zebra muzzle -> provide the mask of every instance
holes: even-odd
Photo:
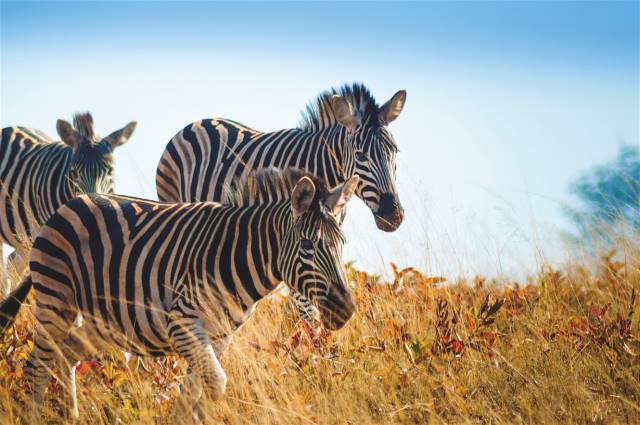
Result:
[[[322,303],[318,307],[322,324],[329,330],[339,330],[346,324],[356,311],[356,306],[351,294],[347,292],[334,297],[329,297],[326,302]]]
[[[374,214],[377,227],[381,230],[388,232],[393,232],[399,227],[403,220],[404,216],[404,211],[396,195],[385,193],[380,196],[378,209]]]

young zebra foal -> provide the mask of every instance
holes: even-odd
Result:
[[[16,250],[11,261],[18,267],[27,250],[42,224],[64,203],[80,193],[112,193],[114,189],[114,171],[113,150],[129,140],[137,124],[133,122],[103,138],[95,133],[92,116],[88,113],[74,115],[74,125],[64,120],[57,120],[57,130],[62,142],[56,142],[38,131],[20,127],[9,127],[2,129],[0,141],[0,269],[4,268],[2,264],[2,242],[9,244]],[[9,293],[8,288],[0,291],[3,296]],[[6,282],[3,275],[0,286],[4,286]],[[5,270],[0,270],[1,276]]]
[[[0,326],[4,329],[17,313],[31,284],[36,290],[36,342],[23,371],[33,393],[34,406],[41,406],[53,364],[62,364],[67,372],[60,379],[70,391],[72,399],[71,416],[78,417],[75,389],[75,364],[87,355],[112,347],[140,355],[181,354],[194,372],[189,374],[185,395],[192,406],[195,420],[202,420],[201,396],[204,386],[214,400],[225,392],[226,376],[219,362],[234,332],[249,319],[257,302],[284,281],[293,292],[301,293],[317,307],[324,325],[332,330],[342,327],[354,313],[355,305],[347,286],[342,257],[343,237],[336,219],[354,192],[359,179],[356,175],[329,191],[322,182],[299,170],[269,170],[249,177],[233,191],[227,204],[209,202],[169,204],[113,195],[83,195],[65,204],[44,225],[33,246],[30,261],[31,274],[0,306]]]

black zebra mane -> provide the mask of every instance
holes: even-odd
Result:
[[[281,169],[279,168],[271,167],[264,169],[251,172],[241,178],[234,180],[226,191],[223,203],[236,206],[246,206],[290,200],[292,191],[298,181],[303,177],[307,177],[312,180],[316,188],[316,194],[314,200],[314,204],[325,200],[330,193],[325,182],[309,172],[293,167]]]
[[[298,129],[307,130],[318,130],[330,127],[337,122],[334,113],[331,100],[333,95],[340,95],[346,98],[352,107],[360,116],[362,123],[377,124],[380,109],[373,96],[367,88],[361,83],[344,84],[340,89],[333,88],[320,94],[304,108]]]
[[[95,141],[97,138],[94,128],[94,124],[92,116],[88,111],[83,113],[78,113],[74,114],[73,121],[73,125],[77,132],[90,141]]]
[[[223,203],[236,206],[247,206],[280,202],[290,200],[292,191],[298,181],[303,177],[307,177],[312,180],[316,188],[311,210],[313,223],[320,228],[323,236],[336,243],[344,243],[345,237],[335,216],[328,212],[325,203],[330,192],[325,182],[314,175],[298,168],[291,167],[283,169],[273,167],[252,172],[243,178],[236,180],[226,194],[226,198]]]

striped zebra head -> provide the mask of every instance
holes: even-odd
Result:
[[[347,287],[347,279],[342,257],[342,248],[345,241],[338,223],[338,218],[346,204],[354,193],[359,180],[358,176],[354,176],[331,190],[327,190],[323,182],[308,175],[298,179],[291,193],[291,209],[293,225],[284,237],[282,249],[279,260],[281,273],[292,290],[302,295],[317,307],[323,324],[329,329],[339,329],[350,319],[356,308],[353,298]]]
[[[343,176],[357,175],[361,178],[355,193],[363,200],[373,213],[377,227],[384,231],[391,232],[396,230],[403,221],[404,212],[399,199],[396,187],[396,157],[398,149],[395,141],[387,126],[400,115],[406,101],[406,91],[400,90],[382,106],[378,106],[370,91],[363,84],[353,84],[321,94],[312,105],[308,106],[303,116],[303,128],[318,130],[338,125],[339,136],[342,140],[342,163],[337,165]]]
[[[84,193],[114,193],[114,170],[113,149],[127,142],[136,127],[136,122],[132,122],[121,129],[115,131],[108,136],[103,138],[95,135],[92,116],[88,113],[74,115],[74,125],[60,118],[57,123],[57,131],[62,141],[72,148],[72,156],[67,172],[67,176],[73,192],[77,195]]]

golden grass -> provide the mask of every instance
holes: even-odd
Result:
[[[625,246],[616,257],[606,255],[595,267],[573,264],[561,270],[546,269],[522,283],[487,281],[481,278],[448,284],[410,269],[393,268],[395,279],[388,285],[379,285],[376,277],[349,268],[359,310],[343,330],[334,333],[312,332],[300,323],[294,323],[278,297],[262,302],[250,322],[238,333],[222,362],[229,378],[225,400],[206,404],[210,423],[245,424],[533,423],[640,423],[640,350],[638,302],[632,296],[640,291],[639,247]],[[78,371],[81,424],[174,423],[180,382],[186,372],[179,358],[126,360],[116,352],[83,362]],[[0,422],[22,423],[20,403],[24,396],[21,370],[31,345],[32,318],[27,307],[19,320],[0,345]],[[49,387],[45,410],[47,422],[63,423],[64,392],[54,380]]]

